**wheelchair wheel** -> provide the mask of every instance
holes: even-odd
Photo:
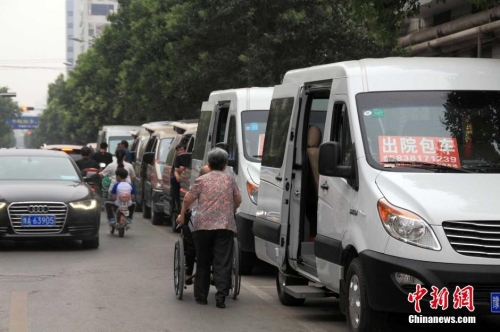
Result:
[[[230,294],[228,295],[234,299],[236,299],[239,294],[241,285],[240,262],[240,250],[238,241],[236,237],[234,238],[233,257],[233,261],[231,275],[231,283]]]
[[[184,287],[185,277],[185,264],[184,247],[182,239],[180,239],[175,243],[174,260],[174,282],[175,294],[178,299],[182,299]]]

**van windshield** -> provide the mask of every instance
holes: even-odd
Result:
[[[114,154],[116,150],[118,145],[122,140],[126,140],[129,144],[129,150],[134,140],[133,137],[129,136],[112,136],[110,137],[109,138],[108,146],[108,151],[113,154]]]
[[[368,162],[375,168],[394,171],[408,171],[418,169],[426,169],[432,171],[465,171],[487,173],[500,173],[500,91],[406,91],[404,92],[383,92],[358,94],[356,98],[363,135],[363,139]]]
[[[241,113],[242,132],[242,136],[244,148],[244,155],[247,160],[260,163],[262,159],[263,148],[269,110],[257,110],[255,111],[245,111]]]

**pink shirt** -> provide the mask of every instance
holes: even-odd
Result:
[[[236,233],[236,225],[234,217],[235,210],[233,197],[239,192],[236,182],[232,176],[221,171],[211,171],[211,172],[196,179],[189,193],[198,200],[196,219],[194,225],[194,230],[210,230],[225,229],[230,230]]]

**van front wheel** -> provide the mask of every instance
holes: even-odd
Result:
[[[282,273],[279,269],[276,269],[276,285],[279,299],[281,303],[286,306],[300,306],[305,302],[305,298],[296,298],[290,295],[285,292],[284,286],[299,285],[307,285],[308,281],[304,279],[298,277],[296,278],[288,277]]]
[[[382,331],[386,322],[387,314],[372,310],[369,305],[368,301],[366,277],[360,262],[356,257],[351,263],[347,272],[346,287],[346,291],[347,299],[346,303],[347,308],[346,313],[349,331],[357,332],[372,331]]]

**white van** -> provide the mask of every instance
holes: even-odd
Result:
[[[135,138],[131,136],[131,131],[139,131],[141,128],[141,126],[115,125],[107,125],[102,127],[98,133],[98,137],[97,146],[99,146],[101,142],[106,142],[108,145],[108,152],[114,154],[118,145],[122,140],[126,140],[129,144],[129,150]]]
[[[341,309],[346,315],[350,331],[371,331],[385,323],[387,313],[416,313],[416,302],[420,304],[422,313],[449,314],[491,314],[500,291],[500,78],[500,61],[487,59],[440,58],[385,58],[336,63],[287,72],[281,85],[275,86],[266,132],[260,179],[259,198],[254,228],[256,255],[277,267],[277,290],[281,302],[286,305],[300,305],[307,298],[339,296]],[[448,310],[430,308],[432,286],[448,290]],[[428,290],[419,303],[412,294],[418,286]],[[454,310],[455,300],[469,296],[468,309],[461,301]]]
[[[191,184],[195,180],[199,173],[200,168],[207,163],[207,153],[218,143],[225,142],[229,153],[229,164],[228,171],[234,173],[239,188],[242,194],[242,202],[236,214],[238,237],[241,249],[241,272],[246,275],[251,273],[255,259],[254,237],[252,229],[256,206],[259,186],[259,172],[265,132],[273,88],[252,87],[219,91],[215,91],[211,93],[208,101],[202,104],[192,161]]]

